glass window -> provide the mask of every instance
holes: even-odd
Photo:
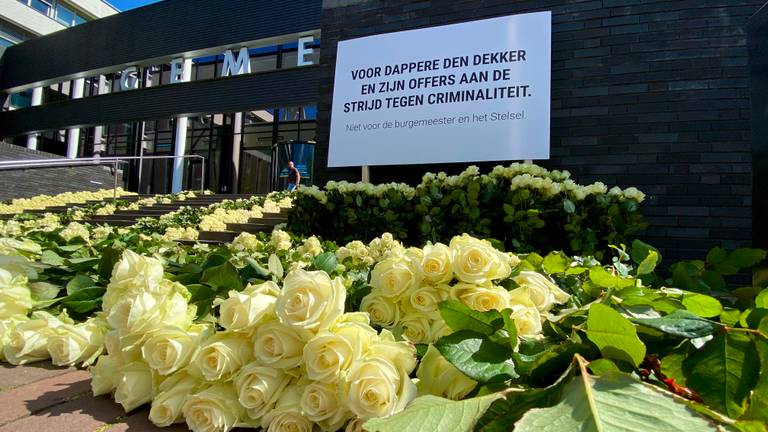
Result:
[[[281,68],[293,68],[297,66],[298,55],[296,50],[291,51],[283,51],[282,53]]]
[[[259,72],[275,70],[277,66],[277,55],[266,55],[268,56],[251,57],[250,61],[252,73]]]
[[[6,47],[9,47],[14,45],[16,44],[12,41],[2,36],[0,36],[0,46],[8,48]]]
[[[50,12],[52,8],[51,4],[49,2],[41,0],[32,0],[29,4],[31,7],[47,16],[50,16]]]
[[[56,14],[55,19],[62,24],[69,27],[74,25],[75,19],[75,14],[70,8],[60,3],[56,7]]]
[[[78,14],[77,16],[76,14],[74,21],[74,25],[79,25],[84,23],[88,21],[87,19]]]

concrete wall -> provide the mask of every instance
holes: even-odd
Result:
[[[43,194],[56,194],[71,191],[97,190],[112,188],[114,184],[114,178],[109,168],[100,166],[86,166],[82,167],[62,167],[37,169],[0,171],[0,201],[17,198],[26,198]],[[0,161],[28,159],[47,159],[60,158],[62,157],[13,145],[0,141]],[[122,185],[122,176],[119,174],[118,185]]]
[[[701,257],[704,251],[717,244],[732,248],[752,244],[752,161],[750,135],[750,94],[745,26],[764,0],[695,0],[673,1],[625,0],[466,0],[462,1],[348,0],[325,0],[322,18],[321,79],[318,120],[318,168],[326,165],[336,43],[341,40],[376,34],[525,12],[551,10],[553,14],[552,115],[552,159],[541,165],[555,169],[569,169],[578,183],[602,181],[609,185],[637,186],[649,195],[643,209],[651,225],[644,237],[663,249],[668,258]],[[373,168],[371,173],[373,182],[397,180],[417,183],[424,172],[444,169],[456,172],[464,167],[454,165]],[[359,170],[335,169],[321,173],[321,178],[360,178]]]

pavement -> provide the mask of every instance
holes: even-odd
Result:
[[[135,432],[154,431],[175,432],[188,430],[185,424],[176,425],[168,428],[157,428],[148,419],[149,406],[142,407],[128,414],[123,411],[122,407],[107,396],[94,397],[90,390],[90,377],[87,371],[70,368],[61,368],[53,366],[50,362],[41,362],[23,366],[13,366],[0,362],[0,432]]]

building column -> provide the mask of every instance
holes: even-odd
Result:
[[[188,117],[183,116],[176,119],[174,142],[175,143],[174,156],[184,156],[186,152]],[[173,160],[172,185],[171,193],[176,193],[181,192],[183,185],[184,163],[185,159],[181,158],[177,158]],[[183,82],[190,81],[192,69],[192,59],[184,59],[182,65],[181,79],[175,82]]]
[[[99,125],[94,128],[93,147],[94,157],[100,156],[105,150],[103,142],[103,126]],[[107,93],[106,84],[106,78],[104,75],[100,75],[97,90],[97,94],[100,95]]]
[[[239,193],[239,188],[240,158],[243,137],[242,133],[243,121],[243,112],[236,112],[233,117],[233,129],[232,164],[232,170],[231,177],[232,186],[231,193]]]
[[[72,159],[77,158],[81,129],[79,128],[71,128],[67,130],[67,137],[66,141],[67,145],[67,158]],[[79,99],[83,97],[84,93],[84,86],[85,78],[80,78],[73,81],[72,92],[71,99]]]
[[[43,87],[37,87],[33,89],[31,101],[31,106],[37,106],[41,105],[42,101],[43,91]],[[27,148],[33,150],[37,150],[39,133],[33,133],[28,135],[27,142]]]

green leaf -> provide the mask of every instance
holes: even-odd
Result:
[[[227,261],[220,265],[208,268],[204,270],[201,281],[210,285],[218,289],[242,291],[243,285],[237,270],[232,264]]]
[[[441,338],[434,345],[445,358],[467,376],[481,383],[505,381],[517,377],[511,357],[513,352],[510,347],[492,342],[483,334],[468,330],[461,330]]]
[[[704,319],[685,310],[676,310],[676,311],[660,318],[635,318],[631,321],[661,331],[674,336],[691,339],[707,336],[715,333],[723,327],[718,323]]]
[[[683,362],[683,369],[687,378],[686,382],[689,387],[698,393],[709,406],[731,417],[739,417],[745,409],[745,399],[757,380],[759,367],[758,354],[750,338],[743,334],[735,332],[730,332],[716,336],[702,348],[694,353]]]
[[[572,380],[564,389],[563,400],[557,405],[549,408],[529,410],[514,426],[515,432],[603,431],[608,432],[618,431],[633,432],[662,431],[668,432],[713,431],[717,430],[709,421],[699,416],[684,403],[670,394],[655,387],[638,381],[626,374],[613,372],[599,377],[584,374]]]
[[[66,291],[68,295],[70,295],[78,291],[95,286],[96,284],[90,277],[80,274],[78,274],[67,283],[66,287]]]
[[[729,257],[728,261],[735,266],[742,268],[749,268],[754,266],[766,258],[766,251],[761,249],[743,248],[732,251]]]
[[[549,274],[561,273],[566,271],[571,261],[561,252],[552,252],[545,257],[542,265],[545,272]]]
[[[616,276],[607,271],[604,267],[596,266],[589,269],[590,280],[597,285],[603,287],[608,288],[612,288],[617,286],[619,277]]]
[[[544,388],[522,389],[511,388],[506,390],[505,398],[494,401],[475,425],[475,432],[505,432],[510,430],[510,425],[517,421],[529,410],[533,408],[542,408],[556,405],[560,400],[562,390],[573,375],[572,361],[570,365],[553,384]]]
[[[245,257],[244,261],[245,260],[254,271],[257,276],[262,279],[267,279],[269,276],[269,271],[259,264],[257,261],[250,257]]]
[[[589,339],[597,345],[604,357],[628,362],[635,366],[639,365],[645,357],[646,348],[642,341],[638,338],[636,330],[629,320],[608,306],[596,302],[590,307],[588,315],[586,332]]]
[[[588,366],[590,370],[593,374],[598,376],[613,372],[620,372],[620,370],[617,366],[612,360],[605,358],[601,358],[590,362]]]
[[[492,403],[502,397],[502,393],[494,393],[485,396],[472,398],[461,401],[454,401],[430,395],[418,397],[402,412],[390,417],[373,419],[366,422],[363,426],[367,432],[418,432],[422,431],[441,432],[467,432],[472,431],[475,424]]]
[[[449,300],[441,302],[438,306],[442,317],[450,329],[455,331],[464,330],[470,330],[485,335],[491,335],[501,327],[493,325],[494,321],[502,318],[501,314],[497,311],[493,310],[486,312],[475,311],[457,300]]]
[[[657,252],[653,251],[649,251],[649,252],[645,259],[638,264],[637,271],[637,275],[651,274],[659,263],[659,256]]]
[[[326,252],[321,254],[314,258],[313,264],[316,269],[324,271],[330,275],[334,272],[337,266],[337,261],[335,253],[331,252]]]
[[[99,262],[98,269],[98,273],[101,278],[106,281],[109,281],[111,277],[113,269],[117,262],[121,259],[122,252],[114,248],[108,247],[101,251],[102,256]]]
[[[747,419],[758,420],[768,424],[768,340],[764,337],[758,336],[754,338],[755,347],[757,351],[761,367],[760,373],[756,384],[751,394],[749,408],[743,417]],[[768,335],[768,317],[764,317],[760,322],[758,328],[763,334]]]
[[[723,263],[728,259],[728,253],[722,247],[716,246],[709,251],[706,257],[706,261],[708,264],[715,265]]]
[[[764,289],[756,296],[755,301],[755,307],[760,308],[768,309],[768,288]]]
[[[91,287],[89,288],[85,288],[75,292],[62,299],[61,303],[66,308],[80,314],[84,314],[99,309],[101,306],[102,297],[106,290],[100,287]]]
[[[268,270],[279,279],[282,279],[284,275],[284,269],[282,264],[278,256],[274,254],[271,254],[268,260]]]
[[[634,240],[631,246],[630,255],[634,263],[639,264],[646,260],[652,251],[656,253],[658,262],[662,261],[661,260],[661,255],[658,249],[646,243],[639,240]]]
[[[686,309],[695,314],[701,317],[708,318],[719,316],[723,310],[722,304],[716,299],[707,295],[701,294],[686,293],[683,297],[682,302]]]
[[[64,259],[53,251],[51,250],[44,250],[41,255],[41,262],[48,265],[55,266],[59,267],[64,265]]]

